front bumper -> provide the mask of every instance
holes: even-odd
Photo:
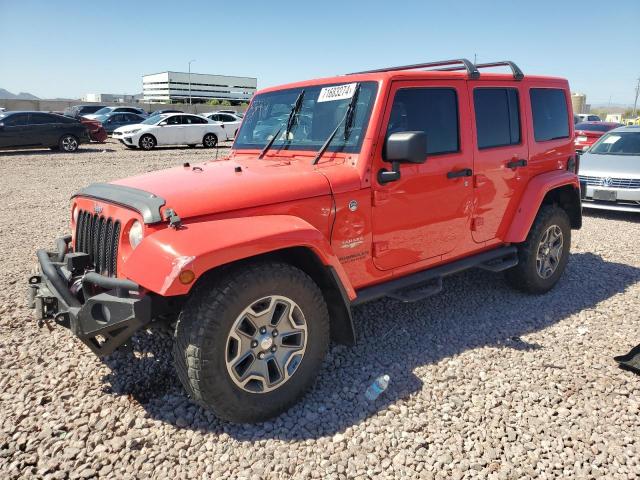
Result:
[[[617,188],[600,186],[588,185],[581,181],[582,193],[582,204],[583,208],[608,210],[630,212],[640,212],[640,189]],[[610,192],[612,198],[605,201],[605,195],[602,195],[601,192]]]
[[[28,283],[30,307],[35,309],[35,315],[41,325],[52,321],[68,328],[99,357],[108,355],[128,340],[134,332],[150,322],[152,317],[152,297],[142,293],[138,285],[128,280],[107,277],[93,272],[86,272],[84,254],[67,252],[67,244],[71,238],[67,237],[57,241],[57,251],[51,252],[40,250],[37,253],[39,268],[38,274],[31,276]],[[77,272],[80,265],[83,272]]]

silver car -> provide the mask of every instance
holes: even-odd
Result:
[[[581,184],[583,207],[588,208],[635,212],[640,212],[640,126],[628,126],[614,129],[605,134],[580,157],[579,177]]]

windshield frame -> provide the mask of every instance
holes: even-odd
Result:
[[[156,125],[166,118],[173,114],[163,114],[165,113],[161,114],[153,115],[147,118],[140,122],[139,123],[139,124],[146,125]],[[153,120],[150,123],[149,120]]]
[[[640,131],[618,130],[610,130],[600,137],[598,141],[596,142],[589,148],[588,153],[595,155],[601,155],[624,156],[640,156],[640,149],[638,152],[634,153],[608,152],[599,152],[595,151],[599,146],[605,143],[607,138],[613,135],[619,136],[630,135],[636,135],[640,136]]]
[[[257,125],[250,126],[251,118],[257,101],[266,97],[286,94],[290,94],[292,98],[291,106],[301,91],[318,91],[313,94],[317,95],[324,88],[349,84],[354,82],[346,80],[342,82],[318,83],[268,91],[256,95],[242,118],[242,123],[232,147],[235,150],[262,150],[268,142],[268,137],[255,143],[241,143],[242,129],[252,128],[254,132]],[[342,136],[337,134],[326,150],[328,152],[353,153],[359,153],[369,129],[372,116],[380,91],[380,81],[372,80],[359,82],[362,88],[367,88],[370,92],[370,98],[362,119],[360,136],[355,143],[350,145],[346,142],[338,143]],[[280,138],[273,144],[272,151],[299,151],[315,153],[321,148],[327,137],[324,137],[306,145],[284,140]],[[274,120],[274,126],[278,126],[278,121],[283,121],[282,128],[282,133],[286,124],[286,114],[280,115],[270,115],[263,120],[267,122]],[[328,134],[337,126],[332,124],[328,126]],[[350,97],[343,100],[346,106],[350,102]],[[311,98],[305,95],[304,103]],[[300,113],[305,112],[303,107]]]

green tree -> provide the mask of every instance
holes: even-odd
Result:
[[[231,102],[228,100],[223,100],[221,103],[222,106],[231,106]]]
[[[215,106],[220,105],[220,101],[216,99],[212,99],[207,102],[208,106],[209,105]]]

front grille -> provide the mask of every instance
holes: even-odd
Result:
[[[118,246],[121,226],[119,221],[82,210],[79,210],[76,228],[76,236],[75,251],[89,254],[91,263],[95,266],[95,272],[110,276],[116,276],[117,272],[117,260]]]
[[[629,189],[640,189],[640,178],[636,179],[631,179],[607,177],[587,176],[580,175],[579,178],[581,182],[586,182],[587,185],[594,186],[601,186],[614,188]]]

